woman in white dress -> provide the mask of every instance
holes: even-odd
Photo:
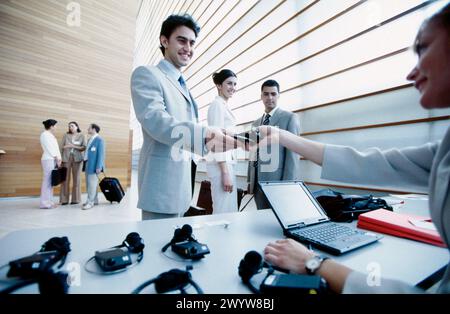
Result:
[[[41,162],[43,170],[43,178],[41,187],[40,204],[40,208],[45,209],[56,208],[57,206],[53,201],[53,187],[51,183],[51,173],[56,164],[59,168],[61,165],[61,156],[60,151],[56,137],[54,136],[57,121],[52,119],[48,119],[43,122],[45,129],[40,136],[40,141],[43,152],[41,159]]]
[[[210,153],[207,157],[207,174],[211,183],[213,214],[229,212],[234,212],[238,211],[237,204],[236,179],[234,171],[234,165],[236,161],[234,150],[222,153]],[[208,125],[224,129],[234,133],[234,129],[236,125],[236,121],[234,116],[228,106],[228,100],[232,97],[236,90],[237,78],[235,73],[228,69],[224,69],[219,72],[213,74],[213,79],[218,91],[218,95],[209,106],[208,113]]]

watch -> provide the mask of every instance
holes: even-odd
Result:
[[[320,268],[322,264],[328,257],[325,257],[317,255],[307,260],[305,264],[305,268],[307,273],[311,275],[315,274],[316,271]]]

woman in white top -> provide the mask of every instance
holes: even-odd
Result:
[[[53,188],[51,182],[51,173],[56,164],[59,168],[61,165],[61,156],[57,140],[54,134],[56,126],[57,121],[52,119],[47,120],[43,122],[45,129],[45,131],[41,133],[40,140],[41,146],[43,150],[43,153],[41,158],[41,162],[43,170],[43,177],[41,189],[40,204],[40,208],[47,209],[52,208],[56,208],[57,206],[53,201]]]
[[[235,161],[234,150],[222,153],[210,153],[207,157],[207,174],[211,183],[211,188],[213,213],[237,212],[237,204],[236,179],[234,172],[234,165]],[[232,97],[236,90],[237,78],[235,74],[230,70],[224,69],[219,72],[213,74],[213,81],[216,86],[218,91],[218,95],[209,106],[208,111],[208,125],[228,130],[234,134],[233,130],[236,125],[236,121],[234,116],[231,111],[227,106],[228,100]]]

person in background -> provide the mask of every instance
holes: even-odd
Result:
[[[258,183],[260,181],[299,180],[299,174],[300,160],[298,155],[282,146],[278,146],[276,151],[274,146],[268,149],[268,154],[265,158],[257,152],[256,156],[252,157],[248,165],[247,179],[248,181],[248,192],[254,195],[257,208],[262,209],[271,208],[267,200]],[[261,97],[264,107],[264,114],[252,123],[252,128],[258,127],[262,125],[266,125],[277,126],[278,128],[286,130],[296,135],[300,133],[300,124],[298,116],[294,113],[279,108],[278,103],[280,96],[280,87],[278,82],[274,80],[266,80],[261,87]],[[264,170],[264,165],[275,164],[272,171]]]
[[[211,183],[211,190],[213,213],[237,212],[237,202],[236,179],[233,163],[236,163],[235,151],[231,151],[219,153],[209,153],[206,159],[207,161],[206,170]],[[210,105],[209,104],[207,119],[209,126],[218,127],[225,130],[230,133],[234,133],[234,129],[236,125],[236,120],[232,112],[228,107],[228,101],[236,91],[237,78],[235,73],[228,69],[224,69],[219,72],[213,74],[213,81],[217,88],[218,94]]]
[[[72,189],[71,204],[78,204],[81,200],[81,176],[82,164],[84,157],[83,151],[86,149],[86,141],[84,136],[81,131],[77,122],[73,121],[68,124],[68,132],[64,134],[61,145],[62,151],[62,166],[67,168],[67,178],[62,184],[60,192],[60,201],[61,205],[67,205],[69,201],[70,180],[71,174],[73,178]]]
[[[53,169],[55,169],[55,165],[59,167],[61,166],[61,156],[57,140],[54,134],[55,132],[57,121],[53,119],[49,119],[42,122],[46,130],[42,132],[40,136],[40,142],[43,152],[41,159],[41,163],[43,170],[43,178],[41,187],[40,202],[40,208],[45,209],[56,208],[57,206],[53,201],[53,187],[51,181],[51,174]]]
[[[90,136],[89,140],[87,144],[86,152],[84,158],[85,165],[84,168],[86,179],[87,199],[85,203],[83,204],[82,209],[85,210],[91,209],[94,205],[98,205],[98,185],[99,181],[98,176],[100,172],[104,171],[105,165],[105,147],[104,140],[99,136],[100,128],[97,124],[91,123],[88,129],[88,133]]]
[[[441,237],[450,249],[450,127],[448,128],[443,140],[418,146],[384,151],[374,148],[361,153],[350,147],[327,145],[302,138],[285,131],[264,126],[259,128],[261,134],[267,136],[259,143],[264,146],[270,141],[276,141],[322,167],[322,178],[360,184],[385,185],[394,185],[405,188],[419,189],[429,193],[429,206],[431,217]],[[418,63],[407,76],[408,80],[412,81],[421,94],[420,103],[424,109],[450,108],[450,3],[446,4],[442,9],[423,23],[414,41],[414,49],[418,57]],[[395,280],[382,279],[380,286],[369,286],[366,275],[353,270],[330,259],[323,260],[315,253],[299,243],[289,239],[269,243],[265,249],[265,260],[274,265],[297,273],[314,272],[325,278],[332,290],[338,293],[415,293],[424,291]],[[439,293],[450,293],[450,264],[449,264],[438,289]]]

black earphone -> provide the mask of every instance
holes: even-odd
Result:
[[[178,290],[182,293],[186,294],[185,287],[190,284],[194,287],[198,294],[203,294],[202,289],[193,280],[189,271],[193,268],[188,266],[185,271],[178,269],[173,269],[163,273],[145,282],[138,287],[132,291],[132,294],[138,294],[145,288],[152,284],[156,285],[155,286],[156,293],[165,293]]]
[[[104,271],[100,272],[88,269],[87,264],[96,258],[96,256],[93,256],[88,259],[84,265],[84,268],[87,272],[96,274],[107,275],[122,272],[130,268],[135,266],[142,261],[144,255],[144,251],[145,245],[143,240],[137,232],[130,232],[126,237],[122,244],[112,247],[107,250],[125,248],[131,253],[138,254],[136,261],[131,263],[125,267],[118,269],[108,271]]]
[[[181,227],[183,228],[178,228],[174,231],[174,235],[170,242],[163,246],[161,250],[163,254],[170,245],[173,252],[186,259],[194,260],[198,260],[204,257],[205,255],[210,253],[209,249],[206,244],[199,243],[192,235],[193,229],[189,224],[186,224]],[[175,258],[165,255],[168,257],[173,259]]]
[[[10,270],[7,277],[18,277],[24,279],[9,287],[1,291],[0,294],[7,294],[29,285],[37,283],[41,294],[67,294],[69,288],[68,279],[68,273],[64,271],[54,272],[52,268],[58,261],[62,261],[58,267],[59,269],[64,265],[67,255],[71,251],[69,239],[66,236],[62,237],[53,237],[44,243],[39,251],[33,255],[10,262]]]
[[[160,251],[165,252],[169,246],[174,244],[177,243],[185,241],[193,241],[197,242],[197,240],[193,238],[192,233],[193,233],[193,229],[192,228],[189,224],[185,224],[180,228],[175,229],[173,238],[172,238],[170,242],[165,245]]]
[[[71,250],[70,246],[70,242],[66,236],[62,236],[64,237],[52,237],[41,246],[40,252],[57,251],[59,256],[60,256],[61,262],[58,268],[61,268],[65,262],[65,260],[68,254]]]
[[[248,251],[240,262],[238,269],[238,273],[241,278],[243,282],[253,293],[258,294],[260,293],[259,289],[254,286],[250,281],[252,277],[256,274],[261,272],[264,266],[265,267],[269,268],[269,272],[272,273],[273,269],[266,263],[264,261],[262,255],[255,251]]]
[[[117,246],[116,247],[116,248],[125,247],[131,252],[133,253],[140,254],[143,256],[143,251],[145,247],[143,240],[137,232],[132,232],[127,235],[127,236],[125,240],[123,241],[121,245]]]

